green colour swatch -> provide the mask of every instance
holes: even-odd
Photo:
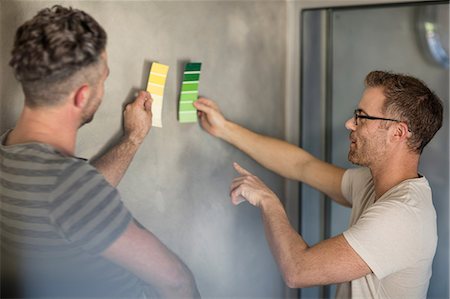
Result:
[[[182,92],[185,91],[198,91],[198,83],[191,83],[187,84],[182,84]]]
[[[181,114],[180,115],[180,122],[183,123],[190,123],[197,122],[197,113],[183,113]]]
[[[182,93],[180,96],[180,101],[190,101],[191,103],[197,100],[198,94],[199,93]]]
[[[192,109],[196,109],[195,108],[192,103],[193,102],[188,102],[186,103],[180,102],[180,111],[192,111]]]
[[[185,67],[185,72],[190,71],[200,71],[201,69],[201,63],[187,63]]]
[[[187,63],[184,70],[183,79],[179,101],[179,111],[178,115],[180,123],[188,123],[197,122],[197,111],[193,105],[193,102],[197,100],[198,96],[198,90],[200,75],[201,63]],[[185,73],[187,72],[197,72],[195,73]]]
[[[199,81],[200,75],[201,74],[184,74],[183,79],[183,81]]]

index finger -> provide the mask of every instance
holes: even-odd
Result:
[[[150,98],[151,99],[145,100],[144,105],[144,109],[148,111],[151,111],[152,103],[152,99]]]
[[[140,91],[139,91],[138,95],[135,101],[136,104],[140,106],[144,106],[144,105],[147,100],[152,98],[150,93],[146,91],[142,90]]]
[[[208,105],[202,101],[198,100],[193,103],[193,104],[195,108],[199,111],[207,113],[207,114],[211,113],[214,109],[209,105]]]
[[[200,103],[204,105],[212,108],[219,109],[219,107],[216,102],[210,99],[203,97],[199,97],[196,102]]]
[[[252,173],[251,173],[239,165],[238,163],[234,162],[233,161],[233,166],[238,173],[242,175],[252,175]]]

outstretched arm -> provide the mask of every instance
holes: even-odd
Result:
[[[124,112],[124,133],[120,141],[100,157],[91,163],[106,179],[112,186],[117,186],[124,175],[141,144],[151,128],[152,120],[152,114],[151,109],[152,99],[149,93],[141,91],[135,101],[127,105]]]
[[[261,209],[265,229],[265,233],[272,253],[288,286],[294,288],[322,285],[350,281],[364,276],[372,272],[368,265],[363,260],[353,249],[342,235],[323,241],[311,247],[302,238],[292,227],[289,222],[283,206],[275,194],[258,178],[235,163],[235,168],[241,176],[233,180],[231,187],[231,198],[234,205],[246,200],[251,204]]]
[[[250,156],[263,166],[275,172],[284,177],[303,182],[313,187],[326,194],[337,202],[346,206],[350,205],[344,198],[341,191],[341,182],[345,169],[340,168],[328,163],[321,161],[301,148],[293,145],[281,140],[258,134],[225,119],[218,106],[214,101],[205,98],[201,98],[193,104],[199,111],[200,122],[204,130],[214,136],[222,139],[235,146]]]

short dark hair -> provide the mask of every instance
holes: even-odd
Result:
[[[104,29],[90,15],[80,10],[56,5],[52,7],[40,10],[35,16],[17,29],[10,64],[14,70],[16,78],[21,82],[25,95],[27,105],[32,106],[54,105],[61,101],[61,92],[65,90],[71,78],[79,71],[98,62],[100,56],[106,47],[107,35]],[[52,92],[52,88],[58,89]]]
[[[365,81],[366,87],[382,87],[384,95],[386,99],[383,106],[383,113],[387,113],[401,120],[406,122],[412,134],[411,138],[408,140],[408,144],[412,151],[420,154],[442,125],[443,117],[443,106],[441,101],[435,93],[433,92],[420,80],[411,76],[382,71],[372,71],[366,76]]]

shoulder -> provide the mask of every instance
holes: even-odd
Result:
[[[92,179],[96,179],[100,181],[100,180],[104,179],[102,175],[97,171],[98,170],[85,160],[74,157],[67,157],[61,161],[59,169],[60,172],[59,177],[58,184],[61,184],[69,178],[74,179],[81,179],[85,181]]]
[[[75,246],[80,247],[93,254],[99,254],[114,242],[125,230],[132,218],[131,214],[123,203],[120,195],[116,188],[110,185],[102,175],[91,165],[85,161],[74,158],[66,161],[53,191],[51,198],[51,204],[50,215],[52,223],[58,230],[63,238]]]
[[[424,261],[432,261],[437,243],[436,214],[430,198],[427,194],[427,183],[423,180],[409,182],[404,182],[390,190],[376,202],[363,211],[361,215],[356,221],[343,235],[352,247],[364,260],[370,267],[379,279],[399,270],[418,265]]]
[[[409,245],[418,242],[416,248],[420,248],[430,246],[433,248],[436,241],[437,232],[436,223],[436,213],[432,202],[431,193],[428,183],[425,178],[404,181],[385,193],[379,200],[362,212],[361,216],[355,224],[356,227],[366,227],[366,231],[374,231],[380,229],[386,238],[389,234],[400,239],[409,239]]]
[[[343,177],[351,182],[356,181],[367,181],[372,179],[372,176],[369,168],[365,167],[358,167],[356,168],[350,168],[346,170]]]
[[[431,189],[427,180],[423,177],[420,178],[407,180],[392,188],[385,193],[376,204],[383,207],[398,208],[417,213],[424,213],[427,209],[434,211],[434,207],[432,201],[432,196]]]
[[[63,154],[49,145],[41,143],[24,143],[26,144],[7,145],[0,144],[0,154],[2,158],[2,167],[9,167],[28,170],[37,174],[58,176],[70,166],[86,164],[84,160],[69,156]]]
[[[43,198],[47,197],[46,193],[51,193],[65,176],[74,168],[83,166],[83,161],[69,156],[65,156],[48,145],[39,143],[30,143],[26,144],[21,144],[6,146],[0,145],[1,168],[1,172],[5,174],[10,182],[16,185],[11,187],[17,191],[26,191],[35,193]],[[22,186],[21,190],[18,186]],[[20,196],[27,196],[23,194]]]
[[[341,186],[342,193],[347,200],[353,204],[354,204],[353,199],[364,194],[368,193],[373,187],[373,181],[371,173],[369,169],[365,167],[361,167],[359,168],[352,168],[346,170],[342,179]]]
[[[121,199],[119,194],[115,187],[111,186],[104,177],[98,170],[86,161],[78,158],[67,158],[60,164],[58,177],[53,189],[51,198],[52,200],[53,212],[64,203],[74,205],[75,203],[84,204],[88,202],[95,202],[103,198],[115,199],[120,201]]]

